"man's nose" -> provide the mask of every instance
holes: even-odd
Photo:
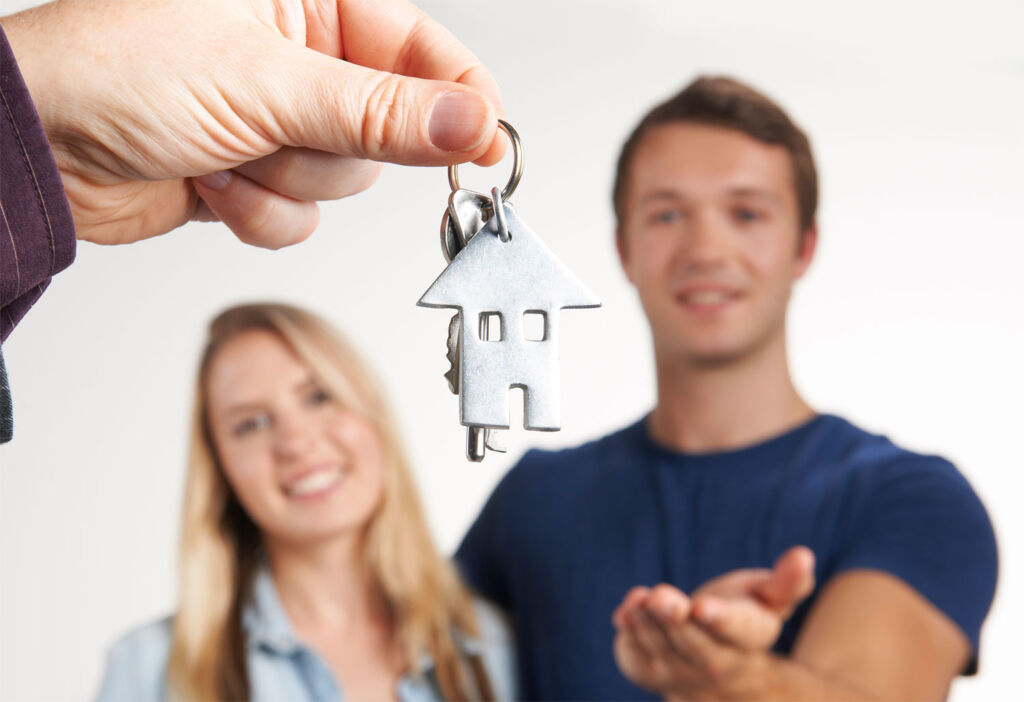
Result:
[[[709,267],[721,264],[727,256],[730,244],[726,226],[713,213],[705,212],[698,212],[691,219],[684,241],[683,250],[686,263],[691,266]]]

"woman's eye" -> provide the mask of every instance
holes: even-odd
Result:
[[[317,388],[308,394],[307,399],[307,403],[310,405],[319,405],[327,403],[331,400],[331,396],[324,389]]]
[[[236,425],[233,431],[236,437],[243,437],[270,425],[270,419],[268,415],[255,415],[244,420]]]

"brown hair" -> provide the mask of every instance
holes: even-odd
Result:
[[[630,164],[642,139],[651,128],[669,123],[682,122],[718,126],[742,132],[763,143],[783,146],[791,156],[794,182],[798,205],[800,232],[805,232],[813,224],[818,202],[817,173],[809,141],[806,135],[774,101],[751,87],[732,78],[700,76],[676,95],[646,114],[623,145],[618,161],[613,190],[613,206],[620,225],[625,217],[625,194]]]
[[[205,386],[212,360],[226,342],[250,330],[266,330],[279,336],[306,365],[332,397],[370,421],[379,435],[384,455],[384,487],[381,501],[369,523],[363,556],[394,616],[398,641],[413,671],[417,669],[420,654],[427,651],[434,660],[436,680],[446,700],[493,699],[493,692],[478,656],[462,657],[455,644],[454,630],[477,636],[478,626],[472,599],[448,560],[441,557],[433,543],[408,462],[398,440],[398,432],[379,386],[352,347],[326,321],[304,310],[281,304],[253,304],[230,308],[213,319],[198,370],[184,510],[180,558],[179,607],[174,619],[168,673],[170,698],[248,700],[251,696],[241,616],[259,565],[262,536],[233,493],[218,459],[206,414]]]

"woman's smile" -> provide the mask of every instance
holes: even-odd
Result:
[[[320,498],[332,492],[342,485],[348,473],[347,464],[325,464],[304,471],[290,478],[281,485],[287,497],[294,499],[308,500]]]

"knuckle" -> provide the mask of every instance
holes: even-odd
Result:
[[[649,594],[650,590],[647,586],[635,586],[631,588],[627,594],[627,599],[636,598]]]
[[[407,128],[409,97],[406,82],[401,76],[388,75],[375,84],[366,99],[363,126],[361,137],[363,155],[367,158],[378,160],[388,155],[400,141]]]
[[[652,588],[651,593],[652,597],[663,597],[667,596],[671,594],[674,588],[666,583],[661,583],[656,585]]]
[[[260,199],[251,207],[245,208],[239,218],[240,229],[245,233],[245,241],[266,248],[277,248],[272,226],[279,208],[278,204],[274,199],[265,197]]]
[[[288,211],[288,207],[276,198],[267,197],[260,199],[244,212],[231,228],[239,239],[248,244],[272,250],[277,250],[303,241],[310,236],[315,229],[319,218],[319,212],[314,203],[312,216],[302,212],[292,213]]]

